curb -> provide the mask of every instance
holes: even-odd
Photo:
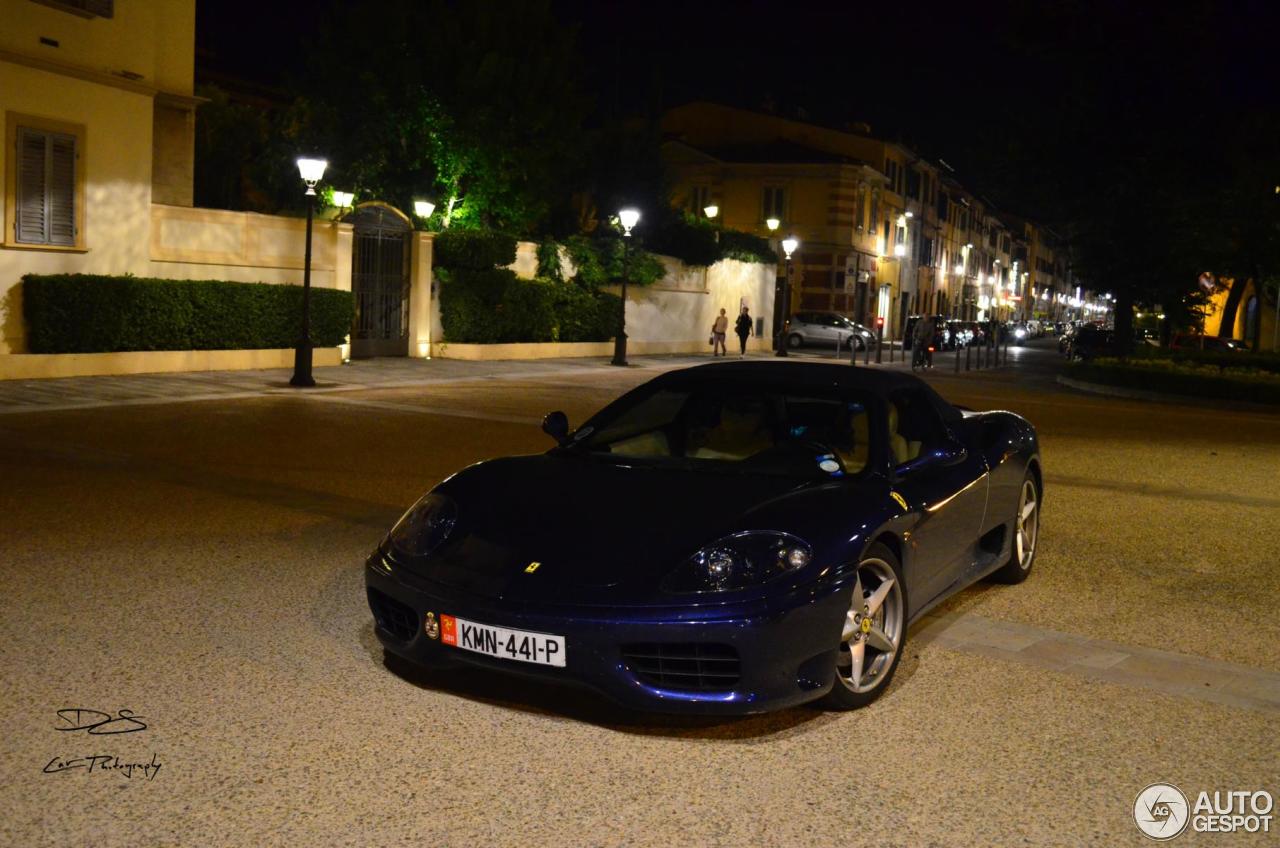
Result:
[[[1087,382],[1058,375],[1055,381],[1061,385],[1088,393],[1119,398],[1228,410],[1267,412],[1280,415],[1280,406],[1249,402],[1206,399],[1191,395],[1175,395],[1145,390]]]

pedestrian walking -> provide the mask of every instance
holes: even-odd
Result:
[[[745,354],[748,336],[753,335],[753,323],[749,313],[748,307],[743,305],[735,324],[735,330],[740,342],[740,358],[744,358]]]
[[[722,308],[719,315],[714,321],[711,334],[711,340],[713,347],[713,356],[720,355],[727,355],[726,339],[729,321],[727,317],[726,309]]]

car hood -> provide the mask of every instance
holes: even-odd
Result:
[[[404,566],[430,580],[472,593],[508,600],[616,603],[625,598],[635,602],[656,593],[661,580],[700,548],[726,534],[752,524],[771,503],[815,484],[791,478],[620,465],[579,455],[551,454],[495,460],[469,467],[435,489],[454,500],[458,508],[457,525],[445,545],[426,560]]]

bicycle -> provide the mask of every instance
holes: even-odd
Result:
[[[913,373],[919,369],[931,369],[933,366],[933,353],[935,349],[932,344],[927,345],[923,344],[914,344],[911,366]]]

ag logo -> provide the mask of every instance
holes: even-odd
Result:
[[[536,572],[542,563],[538,561],[533,561],[528,564],[528,566],[524,569],[524,573],[528,574],[532,574]]]
[[[1176,837],[1186,829],[1190,816],[1190,810],[1186,796],[1175,786],[1170,784],[1156,783],[1148,786],[1141,791],[1134,802],[1133,814],[1136,824],[1143,834],[1155,840],[1163,841]]]

